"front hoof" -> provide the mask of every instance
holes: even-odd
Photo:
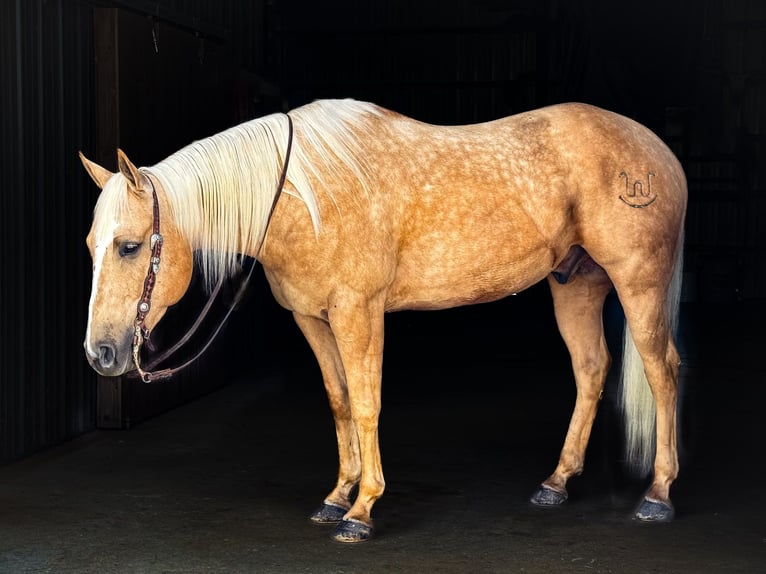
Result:
[[[646,497],[641,503],[635,513],[635,518],[642,522],[657,522],[655,523],[669,522],[673,520],[675,513],[673,506],[671,504],[651,499]]]
[[[373,536],[373,527],[358,520],[352,519],[343,519],[334,530],[332,535],[332,539],[337,542],[348,543],[355,543],[367,541]]]
[[[324,502],[319,508],[314,511],[310,517],[311,521],[316,524],[338,524],[349,509],[335,504]]]
[[[534,493],[530,499],[531,503],[537,506],[548,507],[558,506],[562,504],[567,500],[568,496],[566,492],[562,493],[544,485],[541,485],[539,489]]]

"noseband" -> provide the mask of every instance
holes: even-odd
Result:
[[[145,383],[171,378],[174,374],[190,365],[204,353],[218,334],[240,299],[255,267],[254,261],[229,309],[206,343],[194,357],[177,367],[151,372],[154,367],[166,359],[186,343],[199,326],[209,310],[223,283],[223,277],[220,278],[206,305],[192,327],[173,347],[149,363],[146,370],[142,369],[140,362],[140,351],[145,342],[151,349],[150,333],[145,321],[151,307],[151,298],[160,266],[163,238],[160,232],[160,217],[158,197],[153,182],[146,176],[152,189],[153,205],[153,224],[150,242],[151,256],[148,270],[144,282],[143,292],[137,304],[137,308],[132,345],[132,356],[137,376]],[[274,198],[267,218],[266,227],[256,250],[256,255],[260,252],[272,217],[285,183],[293,139],[293,123],[291,117],[287,114],[288,126],[288,139],[284,162]]]

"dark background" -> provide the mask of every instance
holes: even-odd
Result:
[[[179,380],[149,389],[135,382],[96,380],[82,353],[90,280],[90,261],[84,243],[98,191],[78,163],[77,150],[114,170],[118,145],[139,165],[152,165],[184,145],[242,121],[326,97],[350,97],[369,100],[427,122],[453,124],[487,120],[558,102],[582,100],[628,115],[650,127],[676,151],[687,172],[689,181],[684,306],[747,318],[742,306],[763,301],[766,293],[763,253],[766,217],[766,4],[750,0],[616,2],[605,0],[446,0],[301,2],[297,0],[166,1],[2,0],[0,11],[0,78],[2,206],[0,210],[0,462],[8,462],[105,425],[123,428],[231,381],[254,378],[264,373],[306,368],[313,389],[322,390],[309,352],[287,312],[276,307],[258,268],[246,302],[204,360]],[[387,318],[387,365],[440,361],[458,364],[527,360],[532,365],[567,359],[556,331],[546,285],[540,285],[514,298],[488,305],[433,313],[403,313]],[[157,337],[165,343],[187,324],[203,300],[197,284],[165,321]],[[617,340],[621,328],[619,306],[611,299],[606,308],[610,339]],[[441,382],[456,392],[459,380]],[[437,383],[422,381],[426,392]]]

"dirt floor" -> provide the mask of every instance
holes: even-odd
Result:
[[[611,379],[591,439],[585,473],[570,483],[570,499],[563,508],[543,510],[530,506],[527,498],[555,466],[573,403],[574,390],[567,358],[548,315],[537,323],[520,310],[521,325],[508,319],[514,307],[440,314],[425,320],[406,315],[390,320],[387,342],[381,444],[387,490],[374,511],[376,538],[364,544],[348,546],[330,542],[328,528],[313,525],[306,519],[334,483],[337,462],[333,425],[316,368],[287,354],[282,368],[239,377],[219,391],[125,431],[99,431],[0,469],[0,573],[360,573],[409,572],[458,573],[564,572],[639,573],[766,573],[766,498],[763,494],[766,390],[764,308],[735,303],[711,309],[687,305],[682,316],[682,375],[681,474],[672,491],[678,516],[670,525],[643,525],[629,519],[647,484],[626,474],[620,462],[620,421],[613,404],[616,382]],[[479,313],[478,328],[463,320],[465,313]]]

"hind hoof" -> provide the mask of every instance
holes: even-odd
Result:
[[[650,499],[647,496],[641,503],[635,513],[635,518],[642,522],[654,522],[656,523],[669,522],[673,520],[675,513],[673,506],[668,503]]]
[[[548,507],[558,506],[562,504],[567,500],[568,496],[566,492],[562,493],[544,485],[540,485],[542,486],[534,493],[530,499],[531,503],[537,506]]]
[[[373,536],[373,527],[354,519],[342,519],[334,530],[332,535],[332,539],[337,542],[348,543],[355,543],[367,541]]]
[[[314,511],[310,517],[311,521],[316,524],[336,524],[340,522],[348,509],[334,504],[324,502],[319,508]]]

